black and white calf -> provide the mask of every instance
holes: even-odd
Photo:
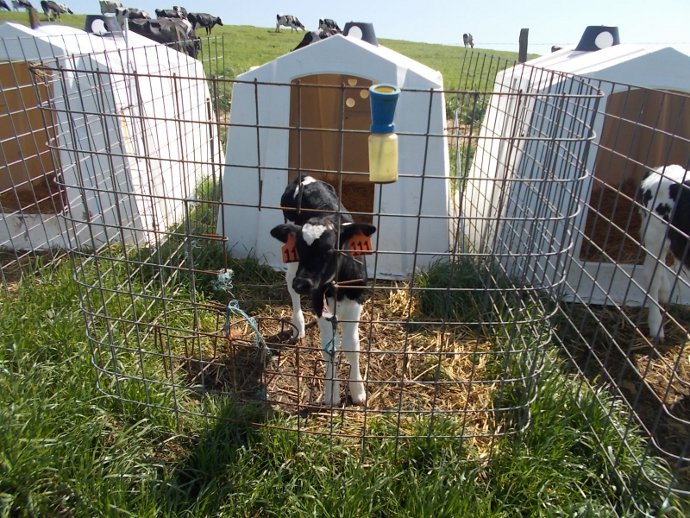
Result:
[[[304,25],[302,24],[296,16],[290,15],[281,15],[277,14],[276,17],[276,27],[275,32],[279,32],[281,26],[289,27],[294,31],[300,29],[304,31],[306,30]]]
[[[689,239],[690,231],[690,171],[679,165],[667,165],[649,171],[641,183],[639,193],[639,201],[644,207],[641,211],[642,221],[640,231],[642,244],[645,250],[644,270],[645,279],[648,284],[649,310],[648,320],[650,336],[661,343],[664,339],[663,322],[660,305],[668,303],[671,287],[670,273],[664,263],[670,249],[674,257],[678,273],[684,267],[690,267]]]
[[[310,296],[312,310],[317,314],[323,356],[326,363],[325,385],[323,402],[327,405],[335,405],[339,400],[339,384],[336,371],[336,354],[339,349],[343,351],[350,365],[349,390],[353,403],[362,405],[366,402],[366,392],[360,370],[359,352],[360,346],[358,325],[361,315],[367,279],[366,264],[363,255],[357,255],[356,243],[360,238],[367,239],[377,230],[374,226],[366,223],[355,223],[351,215],[344,207],[331,184],[306,176],[296,179],[287,186],[281,198],[281,205],[287,222],[273,228],[270,235],[294,248],[283,252],[296,257],[288,257],[288,268],[286,279],[293,306],[293,318],[299,337],[305,337],[304,318],[300,303],[300,295]],[[340,335],[335,332],[337,323],[341,331]]]
[[[463,43],[465,48],[470,47],[470,48],[474,48],[474,44],[473,37],[471,33],[464,33],[462,37],[463,39]]]

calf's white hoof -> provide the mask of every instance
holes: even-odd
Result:
[[[350,384],[349,388],[350,392],[350,397],[353,403],[353,404],[362,406],[365,405],[367,397],[365,388],[364,387],[364,383],[360,382],[355,382]]]

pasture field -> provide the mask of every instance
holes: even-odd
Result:
[[[436,422],[434,430],[447,426],[445,437],[423,437],[430,424],[424,418],[409,423],[421,438],[356,440],[290,431],[293,416],[226,401],[211,401],[207,407],[226,420],[192,416],[181,425],[165,405],[176,396],[171,385],[147,394],[147,406],[108,397],[97,387],[94,351],[86,336],[84,286],[74,282],[72,265],[67,261],[8,278],[0,291],[0,517],[31,516],[233,516],[419,516],[458,517],[567,516],[590,517],[659,515],[688,516],[688,503],[666,492],[671,476],[664,460],[648,455],[646,442],[634,427],[624,405],[602,388],[594,390],[571,373],[554,345],[547,348],[536,400],[530,404],[531,425],[520,433],[495,437],[490,454],[482,454],[468,442],[458,441],[454,422]],[[286,31],[277,35],[269,28],[227,26],[214,29],[214,35],[224,34],[221,68],[228,77],[282,54],[294,46],[301,36]],[[448,88],[463,88],[457,63],[465,48],[383,40],[386,45],[443,72]],[[287,302],[282,276],[265,272],[249,261],[232,266],[246,278],[261,277],[262,289]],[[98,282],[102,292],[116,293],[121,285],[135,282],[124,269],[111,271]],[[394,424],[384,419],[370,422],[370,433],[383,437],[395,434]],[[0,20],[25,20],[25,13],[0,13]],[[84,16],[65,16],[63,22],[81,28]],[[440,311],[449,311],[443,300],[426,301],[443,305]],[[96,270],[81,273],[97,277]],[[433,273],[447,279],[444,271]],[[426,282],[435,282],[430,272]]]
[[[294,48],[300,41],[304,33],[285,30],[277,34],[272,27],[261,28],[248,26],[220,26],[213,28],[212,38],[222,38],[222,49],[213,48],[211,52],[213,56],[221,56],[222,63],[216,63],[216,69],[224,70],[225,78],[232,78],[253,66],[257,66],[272,60]],[[390,48],[441,72],[447,89],[461,89],[473,78],[460,78],[459,60],[465,57],[470,51],[460,46],[454,46],[383,39],[379,39],[380,43]],[[28,16],[23,12],[12,12],[0,11],[0,22],[5,21],[28,24]],[[83,29],[85,17],[81,15],[63,15],[61,24]],[[515,59],[516,53],[492,51],[485,51],[492,55],[508,59]],[[44,23],[48,23],[41,12],[39,19]]]

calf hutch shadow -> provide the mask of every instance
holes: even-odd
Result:
[[[245,409],[263,409],[255,425],[296,431],[296,449],[302,433],[318,434],[359,447],[368,441],[456,438],[473,461],[491,458],[506,438],[521,439],[532,423],[544,367],[555,370],[553,349],[567,356],[582,390],[603,391],[576,353],[585,350],[615,394],[618,377],[599,356],[616,354],[635,373],[639,397],[649,384],[648,369],[621,336],[632,336],[660,359],[658,387],[686,389],[688,381],[677,365],[688,358],[685,346],[674,342],[668,352],[646,338],[634,312],[617,303],[603,309],[585,296],[576,300],[589,316],[581,319],[567,299],[585,289],[571,277],[585,250],[597,241],[584,230],[593,211],[598,162],[627,155],[625,146],[612,145],[616,131],[595,132],[611,120],[631,116],[613,96],[626,88],[608,88],[602,79],[536,63],[519,65],[465,50],[461,77],[472,78],[466,90],[446,91],[440,73],[382,46],[336,34],[227,80],[216,56],[204,55],[183,79],[168,70],[149,70],[147,79],[186,86],[167,95],[165,105],[177,108],[160,113],[135,102],[108,112],[55,97],[66,84],[88,85],[94,102],[108,105],[116,78],[126,93],[141,79],[137,73],[89,68],[87,55],[68,62],[43,57],[35,67],[45,114],[64,118],[49,146],[57,163],[41,163],[46,179],[54,167],[64,198],[64,222],[100,391],[127,406],[174,413],[181,433],[192,433],[200,423],[231,421],[224,409],[231,401],[233,420]],[[367,259],[370,281],[359,325],[362,373],[368,396],[366,406],[349,405],[345,388],[337,405],[315,406],[324,390],[324,366],[316,326],[310,323],[302,340],[289,340],[291,310],[283,277],[280,246],[269,230],[284,220],[279,199],[288,182],[301,174],[329,181],[355,218],[375,225],[374,254]],[[399,181],[386,185],[369,184],[365,149],[370,123],[368,87],[385,82],[401,88],[395,118],[400,154]],[[629,450],[641,481],[650,458],[660,453],[674,460],[672,480],[653,479],[652,483],[681,495],[688,442],[670,452],[651,440],[647,451]],[[603,399],[600,408],[626,446],[641,413],[634,398],[621,397],[633,414],[624,428]],[[634,495],[634,486],[604,440],[597,444],[615,474],[616,494]],[[684,431],[688,418],[678,414],[686,403],[658,396],[659,407]],[[676,307],[669,310],[670,338],[690,328]],[[255,330],[243,318],[226,320],[229,299],[258,323]],[[611,310],[624,322],[624,335],[607,326],[604,312]],[[156,140],[154,128],[173,122],[156,152],[147,147]],[[115,128],[121,137],[113,147],[85,144],[100,142]],[[344,388],[348,375],[348,363],[340,360],[336,372]],[[663,142],[674,148],[687,140],[680,134]],[[650,163],[638,156],[629,158],[624,167]],[[652,90],[642,103],[672,94]],[[153,69],[158,54],[140,53]],[[231,287],[221,280],[230,268],[235,272]],[[633,133],[650,121],[630,122]],[[103,50],[111,59],[123,50]],[[602,340],[589,345],[590,331]],[[109,181],[93,182],[94,171]],[[683,105],[675,96],[670,111]],[[231,108],[225,94],[233,87]]]

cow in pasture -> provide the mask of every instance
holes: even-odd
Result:
[[[280,27],[283,26],[288,27],[295,31],[299,29],[305,31],[306,31],[305,26],[300,22],[298,18],[292,15],[279,15],[279,13],[276,17],[276,27],[275,32],[280,32]]]
[[[311,307],[318,319],[322,352],[326,365],[323,403],[330,406],[335,405],[340,399],[336,357],[338,350],[343,351],[350,365],[349,390],[353,403],[362,405],[366,402],[366,392],[360,369],[359,321],[361,317],[367,280],[367,270],[364,257],[358,250],[371,248],[362,246],[377,229],[369,223],[355,223],[352,216],[342,204],[334,188],[328,183],[309,177],[298,177],[288,184],[281,198],[281,205],[286,222],[271,229],[271,235],[283,243],[283,258],[288,264],[286,279],[293,306],[293,322],[300,338],[305,336],[305,325],[299,295],[309,296]],[[342,334],[337,332],[336,326],[341,326]]]
[[[342,33],[342,30],[334,20],[325,18],[327,19],[319,19],[319,30],[322,31],[331,33],[334,32],[338,33]]]
[[[112,0],[99,0],[99,4],[100,8],[102,14],[118,13],[118,10],[124,10],[125,8],[121,2]]]
[[[50,0],[41,0],[40,4],[43,11],[49,20],[59,19],[61,15],[66,13],[73,14],[73,13],[66,4],[60,3],[55,2]]]
[[[207,35],[210,35],[212,28],[216,25],[222,26],[223,25],[222,21],[220,17],[215,16],[205,13],[188,13],[188,19],[192,25],[192,27],[195,31],[198,27],[204,27]]]
[[[33,6],[29,0],[12,0],[12,5],[15,10],[23,9],[28,10],[33,9]]]
[[[661,306],[668,303],[672,285],[671,272],[666,265],[666,258],[670,250],[675,262],[677,276],[683,268],[690,268],[690,171],[679,165],[665,165],[649,171],[641,182],[638,197],[642,221],[640,229],[640,240],[645,252],[643,270],[648,287],[648,317],[649,333],[652,339],[659,342],[664,342],[664,333]]]
[[[308,45],[322,40],[328,37],[338,33],[334,30],[326,31],[312,31],[306,32],[299,44],[291,50],[294,51],[307,46]]]
[[[155,9],[155,13],[157,18],[178,18],[187,19],[188,15],[187,10],[183,7],[178,6],[174,6],[173,9]]]
[[[130,19],[149,19],[151,18],[148,12],[144,10],[137,8],[127,8],[129,20]]]
[[[463,39],[463,43],[465,48],[470,47],[470,48],[474,48],[474,44],[473,37],[471,33],[464,33],[462,37]]]
[[[184,20],[172,18],[161,18],[157,19],[129,19],[128,26],[130,30],[155,41],[172,47],[179,51],[184,52],[193,57],[196,57],[201,48],[200,39],[190,33],[188,22]]]

